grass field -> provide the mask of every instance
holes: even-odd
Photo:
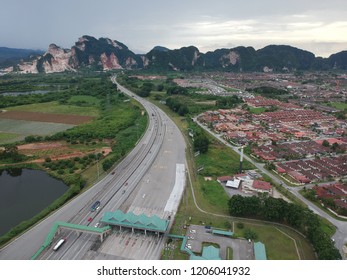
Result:
[[[1,131],[7,134],[17,134],[21,137],[25,138],[23,137],[30,135],[47,135],[52,134],[56,132],[62,131],[73,127],[73,125],[61,124],[56,123],[56,124],[44,122],[25,121],[21,120],[0,119],[0,123]]]
[[[340,110],[344,110],[347,109],[347,103],[337,102],[333,102],[326,104],[332,106],[335,108]]]
[[[239,162],[240,156],[231,149],[222,144],[215,140],[211,140],[210,143],[208,152],[205,154],[201,154],[195,158],[196,164],[198,166],[204,166],[204,170],[200,172],[202,176],[211,176],[216,177],[220,176],[231,175],[239,173]],[[246,161],[244,161],[243,166],[244,169],[254,169],[253,165]]]
[[[89,106],[93,106],[98,105],[100,104],[100,100],[97,98],[93,96],[79,95],[74,95],[76,96],[72,96],[69,100],[68,103],[73,104],[84,104]]]
[[[231,224],[236,221],[241,221],[246,224],[244,220],[240,219],[228,218],[228,197],[222,187],[215,180],[217,176],[225,175],[229,175],[237,172],[239,167],[239,156],[230,149],[216,141],[213,141],[207,154],[196,157],[189,156],[189,151],[187,157],[189,164],[193,170],[197,166],[204,166],[203,174],[198,174],[192,171],[192,181],[196,200],[198,205],[205,213],[196,208],[189,185],[185,192],[175,219],[175,224],[172,230],[173,234],[185,234],[183,227],[184,224],[210,225],[217,228],[226,229],[230,229]],[[259,240],[265,244],[269,259],[286,259],[291,260],[299,259],[293,238],[296,242],[301,259],[316,259],[311,246],[307,240],[293,230],[282,227],[279,227],[281,232],[276,227],[265,223],[259,222],[254,225],[250,224],[245,226],[253,229],[256,233]],[[178,117],[174,117],[175,121],[184,132],[187,128],[187,123]],[[213,176],[213,181],[205,181],[204,176]],[[254,167],[251,164],[244,162],[244,166],[250,169]],[[211,213],[224,215],[226,217],[209,214]],[[239,232],[241,237],[243,232]]]
[[[259,241],[265,244],[267,257],[270,260],[296,260],[300,259],[296,250],[295,244],[293,239],[280,229],[274,226],[245,223],[245,227],[242,229],[235,227],[235,233],[239,236],[244,236],[245,231],[250,229],[258,235],[255,241]],[[311,257],[314,258],[314,256]]]
[[[250,107],[250,113],[255,114],[260,114],[264,112],[265,112],[266,109],[264,108],[260,108]]]
[[[0,132],[0,144],[6,143],[15,140],[15,139],[20,137],[21,136],[15,133],[10,133]],[[0,125],[1,129],[2,129],[1,123]]]
[[[293,230],[282,226],[274,226],[264,222],[259,221],[252,224],[243,219],[229,217],[228,206],[227,207],[228,198],[223,189],[215,180],[218,176],[234,174],[238,172],[239,164],[239,156],[230,149],[226,147],[217,141],[210,138],[211,143],[207,154],[194,157],[187,148],[187,160],[195,199],[199,208],[196,207],[190,185],[190,181],[188,178],[188,185],[185,191],[177,213],[175,217],[175,222],[171,232],[174,234],[184,235],[186,230],[182,227],[187,224],[210,225],[216,228],[225,229],[232,229],[232,223],[240,221],[255,231],[259,240],[265,244],[269,259],[299,259],[293,238],[295,240],[301,259],[316,259],[311,245],[304,237]],[[178,126],[185,136],[187,135],[188,123],[185,118],[180,117],[173,113],[168,107],[154,100],[152,101],[165,111],[174,121]],[[244,161],[244,169],[250,169],[254,168],[251,164]],[[204,170],[198,175],[195,170],[200,166],[204,166]],[[203,176],[211,176],[214,181],[205,181]],[[242,236],[242,232],[238,232]]]
[[[17,111],[36,112],[56,114],[68,114],[85,116],[98,117],[99,115],[99,110],[94,106],[82,106],[84,107],[73,105],[63,105],[58,103],[60,102],[56,101],[52,101],[54,102],[41,103],[37,103],[33,104],[10,107],[6,108],[7,111]]]
[[[198,178],[200,187],[200,192],[202,195],[204,199],[214,210],[214,211],[218,211],[222,210],[224,212],[222,213],[227,213],[228,209],[228,202],[229,198],[226,193],[222,186],[216,181],[215,180],[211,181],[205,181],[203,177],[199,176]]]

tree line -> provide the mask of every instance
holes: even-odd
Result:
[[[319,259],[338,260],[342,258],[338,250],[335,248],[334,243],[328,235],[322,230],[318,216],[307,208],[296,204],[286,202],[282,199],[277,199],[267,196],[258,196],[244,197],[240,195],[235,195],[230,198],[228,205],[230,214],[233,216],[253,218],[274,222],[281,223],[293,227],[305,235],[311,243],[316,252]]]

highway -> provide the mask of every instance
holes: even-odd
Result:
[[[30,259],[40,247],[55,221],[63,221],[76,224],[94,226],[98,223],[104,212],[120,209],[125,212],[132,211],[136,214],[144,213],[148,215],[155,214],[162,218],[166,218],[174,213],[178,203],[168,210],[166,206],[178,181],[182,181],[182,176],[185,176],[185,143],[182,135],[173,122],[157,107],[117,84],[119,90],[135,99],[143,105],[149,117],[149,124],[146,132],[133,150],[106,177],[45,219],[9,244],[0,250],[0,259]],[[79,234],[70,230],[63,230],[50,247],[45,250],[38,259],[125,259],[159,259],[164,240],[151,236],[141,236],[143,250],[137,250],[135,255],[129,247],[134,247],[134,241],[130,242],[131,238],[138,238],[138,234],[134,236],[130,233],[123,232],[107,237],[104,244],[100,244],[95,235],[85,233]],[[53,251],[52,248],[57,240],[62,237],[66,237],[68,241],[57,251]],[[120,238],[125,242],[120,252],[119,247],[107,241],[115,238]],[[101,202],[100,208],[94,212],[90,212],[90,207],[96,200]],[[111,80],[116,83],[115,76]],[[152,246],[144,246],[146,242]],[[104,251],[99,251],[99,247]]]
[[[342,250],[343,246],[347,243],[347,222],[338,220],[329,215],[324,211],[305,198],[299,193],[300,187],[293,187],[286,184],[286,182],[277,177],[264,167],[264,164],[257,162],[250,157],[244,154],[244,158],[250,162],[261,172],[265,174],[271,178],[274,182],[281,185],[286,188],[293,194],[302,201],[315,213],[331,222],[336,228],[336,232],[333,237],[335,243],[335,247],[340,250],[341,254],[344,255]],[[226,141],[219,135],[211,131],[197,120],[197,117],[193,118],[195,123],[196,123],[207,132],[235,151],[237,153],[241,155],[240,148],[232,145]],[[312,186],[311,184],[306,186]]]

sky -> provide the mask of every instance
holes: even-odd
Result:
[[[97,38],[105,37],[122,42],[134,52],[139,54],[146,53],[158,45],[173,49],[194,45],[203,53],[221,48],[231,48],[239,46],[250,46],[259,49],[271,44],[280,44],[289,45],[309,51],[318,56],[326,57],[330,55],[347,49],[347,0],[292,0],[288,1],[276,0],[183,0],[97,0],[61,0],[57,1],[47,0],[0,0],[0,46],[4,47],[42,49],[46,50],[50,44],[54,43],[64,48],[71,48],[82,35],[89,35]]]

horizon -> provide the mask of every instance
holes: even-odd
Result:
[[[105,37],[115,39],[125,43],[134,53],[145,53],[158,44],[171,49],[194,45],[203,53],[222,48],[230,49],[239,46],[251,46],[257,50],[271,44],[278,45],[289,45],[301,49],[310,51],[318,57],[327,57],[342,50],[347,50],[347,21],[345,15],[347,5],[344,0],[332,0],[328,2],[323,0],[311,1],[293,0],[288,4],[274,0],[264,0],[255,2],[245,1],[225,0],[207,1],[203,2],[196,0],[187,1],[179,0],[170,3],[157,0],[151,0],[144,2],[140,0],[123,1],[105,0],[100,3],[89,0],[76,0],[72,1],[62,0],[53,7],[49,1],[39,0],[33,0],[29,2],[17,0],[3,0],[2,7],[0,11],[0,23],[3,27],[0,31],[1,45],[13,48],[22,48],[46,50],[50,43],[54,43],[63,48],[70,48],[78,37],[84,34],[92,34],[95,38]]]
[[[255,46],[247,45],[241,45],[230,47],[220,47],[218,48],[205,51],[201,51],[201,50],[198,46],[192,45],[183,46],[176,48],[169,48],[161,44],[154,45],[152,48],[145,52],[137,52],[131,49],[126,43],[116,39],[107,37],[98,37],[91,35],[86,35],[86,34],[81,36],[76,40],[74,44],[69,47],[62,46],[58,44],[53,42],[48,44],[48,45],[45,49],[43,48],[36,48],[16,47],[0,46],[0,48],[16,49],[21,50],[29,50],[47,52],[49,45],[54,44],[61,48],[66,49],[70,49],[74,46],[78,39],[83,37],[84,36],[88,36],[96,38],[98,40],[102,38],[105,38],[118,41],[118,42],[122,43],[128,47],[130,51],[131,51],[137,55],[144,55],[151,51],[153,48],[158,47],[162,47],[166,48],[170,50],[175,50],[183,48],[192,46],[197,48],[198,49],[200,53],[205,54],[208,52],[212,52],[217,50],[220,49],[232,49],[240,47],[247,47],[245,48],[251,47],[255,49],[257,51],[269,46],[273,45],[278,46],[288,46],[309,52],[315,55],[316,58],[320,57],[325,58],[329,58],[331,55],[346,51],[347,51],[347,48],[345,49],[340,50],[334,53],[329,54],[326,56],[320,56],[316,54],[310,50],[301,48],[294,45],[286,44],[275,44],[271,43],[262,47],[258,48],[253,47]]]

